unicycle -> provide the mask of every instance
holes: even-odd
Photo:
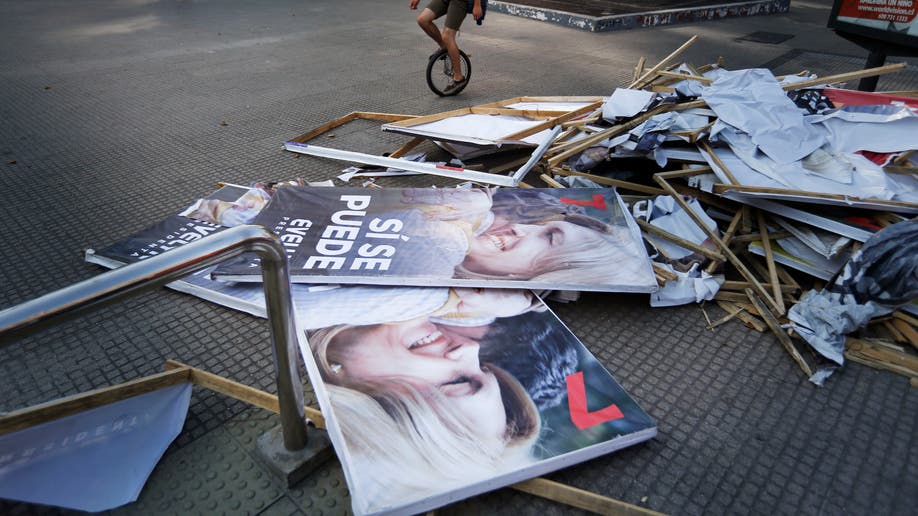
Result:
[[[426,77],[429,88],[435,93],[440,96],[452,96],[461,92],[470,81],[472,71],[469,56],[460,49],[460,63],[462,75],[466,80],[460,86],[449,93],[444,92],[447,86],[453,78],[452,64],[445,48],[440,51],[432,55],[429,60],[426,72]]]

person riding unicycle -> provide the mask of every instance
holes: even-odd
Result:
[[[453,78],[443,91],[446,96],[463,88],[469,78],[463,76],[460,64],[460,52],[456,40],[457,33],[468,12],[472,14],[473,18],[480,23],[484,15],[482,4],[484,0],[431,0],[418,16],[417,23],[428,36],[436,42],[440,49],[430,57],[445,49],[452,65]],[[446,17],[442,33],[433,22],[445,13]],[[413,10],[417,9],[420,0],[409,0],[409,7]]]

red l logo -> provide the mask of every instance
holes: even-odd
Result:
[[[568,395],[569,412],[572,421],[577,428],[581,430],[609,421],[624,418],[623,414],[618,407],[614,404],[595,412],[589,412],[587,405],[585,387],[582,371],[566,376],[566,383]]]

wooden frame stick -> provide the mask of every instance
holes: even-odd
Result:
[[[565,186],[554,179],[549,175],[542,173],[539,178],[549,186],[553,188],[565,188]]]
[[[597,494],[541,478],[535,478],[508,487],[567,505],[602,514],[614,514],[652,516],[662,514],[657,512]],[[277,396],[245,385],[174,360],[166,360],[165,367],[168,372],[177,371],[190,377],[190,381],[194,384],[275,413],[279,413]],[[320,411],[310,407],[305,407],[307,417],[319,428],[325,428],[325,421]]]
[[[707,77],[679,73],[677,72],[664,71],[660,71],[656,73],[661,77],[665,77],[671,79],[676,79],[677,81],[684,80],[691,80],[700,82],[704,84],[710,84],[715,81]]]
[[[727,177],[731,184],[738,185],[740,184],[726,166],[713,150],[707,140],[702,140],[697,142],[704,152],[711,156],[712,159],[717,166]]]
[[[602,105],[602,101],[598,101],[581,108],[552,118],[530,128],[506,136],[501,139],[508,140],[519,140],[551,128],[559,124],[569,121],[574,118],[587,114],[598,108]],[[518,112],[516,116],[520,116]]]
[[[761,240],[762,238],[761,234],[752,233],[745,235],[735,235],[732,239],[733,244],[747,243]],[[783,231],[772,233],[768,233],[769,238],[772,240],[776,240],[793,236],[790,232]]]
[[[536,478],[511,485],[514,489],[598,514],[620,516],[645,516],[662,515],[655,511],[603,496],[584,490],[542,478]]]
[[[751,283],[743,281],[726,280],[721,286],[721,290],[726,291],[743,291],[748,288],[752,287]],[[779,284],[778,287],[782,293],[792,293],[798,291],[800,287],[795,287],[791,285],[783,284]],[[773,283],[766,283],[762,285],[767,288],[773,288]]]
[[[690,168],[657,173],[666,179],[683,178],[696,176],[706,174],[713,172],[713,168],[706,166],[702,166],[704,167]]]
[[[751,289],[744,289],[748,298],[785,349],[791,356],[808,378],[813,375],[813,371],[796,349],[787,332],[783,329],[775,316]]]
[[[631,191],[644,193],[651,195],[665,195],[666,192],[658,188],[639,184],[591,174],[573,171],[558,167],[553,167],[552,171],[560,175],[569,176],[578,176],[583,177],[604,185],[611,186]]]
[[[723,243],[728,246],[730,245],[742,217],[742,210],[737,210],[727,229],[722,238]],[[713,274],[715,270],[723,261],[713,261],[706,269],[707,274]]]
[[[905,313],[900,310],[897,310],[890,315],[893,317],[902,320],[918,328],[918,318],[912,316]]]
[[[690,131],[671,131],[669,135],[687,138],[689,143],[696,143],[703,138],[707,136],[710,130],[716,122],[716,119],[701,127]]]
[[[772,285],[772,290],[773,298],[777,304],[779,316],[784,315],[786,312],[777,271],[775,267],[774,255],[771,246],[771,239],[770,239],[762,210],[756,210],[759,229],[762,243],[765,253],[765,258],[769,279]]]
[[[904,320],[895,317],[889,322],[905,339],[912,347],[918,350],[918,331],[914,327]]]
[[[907,63],[902,62],[894,64],[851,72],[828,76],[784,85],[782,88],[786,91],[801,89],[826,84],[833,84],[866,77],[878,76],[903,70],[907,67]]]
[[[679,246],[697,253],[709,259],[723,262],[725,259],[723,255],[702,246],[659,228],[639,218],[634,218],[635,222],[639,225],[641,229],[653,235],[660,237],[678,245]]]
[[[228,379],[201,369],[195,368],[174,360],[167,360],[163,366],[166,371],[185,369],[189,371],[189,377],[191,382],[196,385],[263,409],[276,413],[280,411],[277,396]],[[320,412],[312,407],[305,406],[305,414],[317,427],[324,428],[325,424],[324,419]]]
[[[636,117],[625,123],[616,125],[585,138],[575,141],[573,146],[549,159],[548,164],[553,167],[570,157],[595,144],[627,131],[631,130],[652,117],[665,112],[684,110],[707,106],[703,99],[675,104],[658,106],[644,114]]]
[[[737,312],[736,318],[740,320],[744,325],[761,333],[765,332],[767,328],[759,319],[747,312],[745,308],[737,303],[722,300],[714,299],[720,307],[729,313]]]
[[[803,290],[799,284],[787,270],[786,268],[779,263],[775,262],[775,267],[779,278],[783,284],[792,287],[794,292],[800,292]]]
[[[717,235],[714,231],[710,229],[700,217],[699,215],[695,213],[687,203],[659,173],[653,178],[680,205],[693,220],[720,248],[725,257],[733,264],[743,277],[753,284],[755,291],[768,301],[769,304],[777,310],[778,306],[776,301],[771,299],[770,295],[747,267]]]
[[[676,183],[670,185],[674,190],[680,194],[685,196],[694,198],[706,205],[720,209],[727,212],[736,210],[736,201],[723,197],[721,197],[687,185]]]
[[[889,200],[869,198],[863,198],[838,194],[820,193],[807,191],[768,187],[749,186],[736,184],[724,184],[718,183],[713,185],[713,192],[716,194],[723,194],[731,191],[735,191],[740,193],[759,194],[773,194],[777,195],[806,197],[816,199],[827,199],[847,202],[856,201],[873,204],[877,208],[903,208],[907,209],[911,212],[918,211],[918,203],[914,202]]]
[[[888,370],[909,377],[913,380],[918,379],[918,358],[909,353],[902,353],[871,340],[847,337],[844,355],[847,359],[873,367]]]
[[[389,157],[396,158],[400,158],[406,154],[425,141],[427,139],[420,137],[415,137],[407,143],[400,147],[396,150],[390,153]]]
[[[411,115],[390,114],[384,113],[362,112],[354,111],[345,116],[322,125],[295,138],[289,141],[300,143],[304,143],[334,128],[338,127],[356,119],[371,120],[375,120],[389,122],[393,122],[413,119],[418,117]]]
[[[633,70],[632,77],[632,82],[636,81],[643,73],[646,62],[646,56],[641,56],[638,61],[638,62]]]
[[[13,432],[96,408],[125,399],[191,381],[189,368],[185,367],[141,378],[116,385],[85,392],[14,411],[0,417],[0,436]]]
[[[667,56],[651,69],[644,73],[636,80],[626,87],[629,89],[639,89],[656,78],[658,72],[662,69],[672,60],[697,41],[698,36],[694,35],[681,46]]]
[[[728,315],[721,318],[715,321],[709,323],[706,327],[706,329],[710,329],[712,330],[717,327],[737,317],[739,313],[743,311],[743,309],[738,307],[734,307],[732,311],[728,310]]]

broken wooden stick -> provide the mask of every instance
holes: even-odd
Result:
[[[651,69],[644,73],[636,80],[626,87],[629,89],[639,89],[650,82],[657,77],[657,72],[661,70],[672,60],[697,41],[698,36],[694,35],[681,46],[667,56]]]
[[[673,234],[655,226],[639,218],[635,218],[635,220],[642,230],[653,235],[660,237],[678,245],[679,246],[699,254],[709,259],[724,261],[724,256],[717,252]]]
[[[753,288],[768,301],[769,304],[777,310],[783,313],[776,301],[772,299],[769,294],[764,288],[758,280],[746,266],[704,221],[672,187],[661,174],[655,174],[654,179],[685,211],[701,230],[705,232],[707,236],[719,246],[723,254],[734,266],[746,280],[753,284]]]
[[[787,84],[781,87],[786,91],[801,89],[827,84],[833,84],[868,77],[877,76],[900,71],[907,67],[907,63],[903,62],[889,65],[850,72]]]
[[[297,137],[289,140],[298,143],[304,143],[336,127],[338,127],[356,119],[385,121],[386,122],[395,122],[418,118],[412,115],[391,114],[383,113],[364,112],[354,111],[340,118],[322,125]]]
[[[737,210],[727,229],[722,238],[723,243],[728,246],[730,245],[742,216],[742,210]],[[723,261],[713,261],[706,269],[707,274],[712,274]]]
[[[780,323],[776,317],[752,289],[746,289],[745,292],[749,300],[753,304],[768,326],[776,336],[781,344],[794,360],[808,378],[813,375],[813,371],[800,354],[796,348],[787,332],[781,327]]]
[[[639,192],[651,195],[666,195],[666,192],[658,188],[643,185],[631,182],[614,179],[582,172],[573,171],[563,167],[553,167],[552,171],[560,175],[571,176],[578,176],[586,178],[603,185],[612,186],[630,191]]]
[[[771,246],[771,242],[765,220],[762,210],[756,210],[759,229],[763,247],[765,252],[765,259],[767,268],[768,276],[772,285],[772,289],[773,299],[777,302],[778,316],[783,315],[786,311],[784,303],[774,259],[774,254]]]
[[[744,325],[761,333],[764,333],[767,329],[764,323],[749,313],[743,304],[719,300],[715,296],[715,300],[720,307],[729,313],[736,313],[736,318],[740,320]],[[744,301],[748,302],[748,298]]]
[[[549,165],[554,167],[563,161],[596,144],[630,130],[656,115],[667,112],[684,110],[697,108],[706,106],[705,100],[696,100],[677,104],[661,105],[641,115],[633,118],[629,121],[621,124],[616,125],[587,137],[573,142],[571,147],[560,153],[551,157],[548,161]]]
[[[902,352],[876,340],[862,339],[847,337],[846,341],[845,358],[860,363],[873,367],[890,371],[913,378],[918,378],[918,358],[912,354]]]

